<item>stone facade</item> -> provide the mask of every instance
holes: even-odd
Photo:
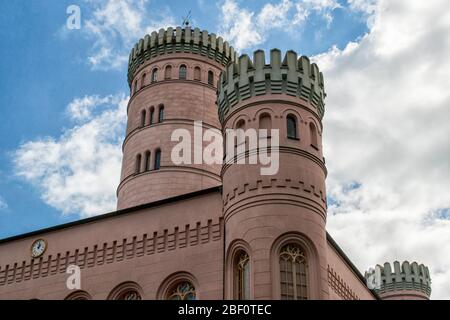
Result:
[[[327,210],[325,181],[327,172],[323,155],[322,140],[325,92],[323,76],[315,64],[289,50],[283,58],[279,50],[272,50],[267,65],[264,51],[257,50],[251,60],[246,54],[237,59],[233,48],[212,33],[188,28],[164,29],[146,36],[137,43],[130,53],[128,76],[130,95],[126,136],[124,141],[121,180],[117,190],[117,211],[68,224],[0,240],[0,299],[329,299],[352,300],[381,298],[383,293],[368,289],[365,279],[326,231]],[[276,175],[260,175],[261,164],[241,165],[228,160],[223,164],[172,164],[171,150],[178,143],[171,140],[172,131],[182,128],[194,135],[194,122],[200,120],[204,129],[214,129],[224,133],[228,129],[279,129],[280,145],[277,151],[280,165]],[[67,270],[71,265],[80,267],[81,289],[74,290],[67,287]],[[46,242],[46,250],[38,256],[30,256],[30,248],[38,238]],[[244,148],[232,159],[246,159],[261,150],[252,148],[244,142]]]

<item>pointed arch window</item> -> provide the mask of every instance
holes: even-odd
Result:
[[[250,260],[249,256],[245,251],[241,251],[236,257],[235,266],[235,299],[241,300],[245,300],[250,299]]]
[[[281,300],[304,300],[308,299],[308,267],[306,255],[301,247],[295,244],[290,244],[283,246],[279,254],[280,274],[280,278]]]
[[[166,299],[169,300],[196,300],[196,290],[192,283],[188,281],[182,281],[177,283],[168,291],[168,293]]]
[[[145,86],[146,74],[147,73],[143,73],[141,81],[141,88],[143,88]]]
[[[296,139],[298,138],[297,133],[297,120],[295,116],[293,115],[288,115],[286,119],[287,131],[287,137],[291,139]]]
[[[165,69],[164,78],[167,79],[171,79],[172,75],[172,67],[169,65],[167,65]]]
[[[187,70],[186,65],[181,65],[179,68],[179,79],[186,79],[187,75]]]
[[[213,86],[214,84],[214,75],[212,71],[210,71],[212,70],[208,71],[208,84]]]
[[[155,154],[154,165],[154,170],[158,170],[160,169],[161,159],[161,150],[158,149]]]

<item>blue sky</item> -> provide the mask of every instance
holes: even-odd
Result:
[[[77,97],[97,95],[105,96],[119,92],[128,93],[126,78],[126,64],[112,68],[107,66],[95,67],[88,60],[94,49],[96,38],[84,30],[87,20],[93,19],[94,13],[107,3],[99,0],[96,4],[85,1],[70,1],[52,0],[24,2],[25,1],[2,1],[0,10],[1,70],[0,80],[2,117],[0,121],[0,196],[7,207],[0,210],[0,239],[9,236],[73,220],[80,216],[76,211],[61,216],[61,211],[42,201],[40,190],[15,174],[13,153],[23,143],[45,137],[57,137],[74,124],[67,115],[66,106]],[[328,50],[333,45],[343,46],[351,40],[355,40],[367,31],[365,19],[360,14],[349,11],[344,5],[331,11],[333,20],[328,27],[322,13],[315,13],[305,22],[286,32],[276,29],[268,32],[267,41],[241,50],[250,53],[256,48],[279,48],[283,50],[293,49],[303,54],[314,55]],[[193,26],[219,33],[222,15],[221,8],[224,2],[197,1],[152,1],[143,4],[148,12],[157,11],[166,16],[158,18],[180,23],[188,11],[192,11]],[[81,10],[81,30],[64,30],[67,18],[66,8],[72,4],[78,5]],[[145,34],[137,33],[126,39],[111,37],[112,45],[125,55],[130,48],[123,43],[133,43]],[[245,10],[257,12],[266,4],[260,1],[246,1]]]
[[[450,298],[450,221],[448,211],[450,207],[450,127],[447,122],[450,117],[450,41],[450,2],[446,0],[422,1],[398,0],[220,0],[216,1],[98,0],[49,0],[33,1],[11,0],[0,2],[0,106],[2,113],[0,120],[0,239],[11,236],[114,210],[116,189],[120,172],[121,144],[125,130],[127,95],[126,62],[130,48],[145,34],[163,27],[179,25],[184,15],[191,9],[193,26],[221,35],[242,53],[277,47],[283,51],[290,49],[312,57],[324,74],[327,95],[323,139],[324,153],[327,160],[328,230],[361,270],[385,261],[415,260],[430,266],[433,282],[433,297]],[[81,10],[81,30],[66,29],[66,7],[77,4]]]

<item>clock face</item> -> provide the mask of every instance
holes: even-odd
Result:
[[[41,256],[45,251],[47,246],[46,241],[42,239],[39,239],[34,242],[33,243],[31,247],[31,256],[35,258]]]

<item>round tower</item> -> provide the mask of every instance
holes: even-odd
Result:
[[[376,272],[366,272],[365,276],[370,281],[374,288],[374,289],[383,300],[429,300],[431,292],[431,280],[429,270],[425,265],[414,262],[410,264],[408,261],[404,261],[401,265],[398,261],[394,261],[392,269],[390,262],[386,262],[383,266],[377,265],[375,271]]]
[[[282,60],[281,51],[273,48],[270,52],[270,64],[266,64],[264,50],[254,52],[253,61],[246,55],[240,56],[237,63],[230,63],[219,79],[218,98],[219,116],[224,133],[227,129],[278,129],[279,147],[269,151],[271,156],[278,156],[279,164],[277,172],[271,175],[263,175],[261,169],[268,166],[260,163],[240,165],[237,160],[249,160],[250,156],[260,153],[264,145],[252,149],[248,141],[244,142],[245,146],[239,153],[239,141],[234,146],[235,156],[223,165],[222,170],[226,249],[226,299],[328,299],[326,243],[326,202],[325,187],[326,169],[322,149],[322,120],[324,113],[324,88],[323,77],[316,64],[311,64],[306,56],[298,58],[296,52],[288,51]],[[268,136],[261,135],[258,140],[267,139],[269,144],[274,143],[273,137],[277,135],[275,131],[269,131]],[[226,148],[225,153],[228,158],[231,148]],[[246,269],[242,271],[244,262]]]
[[[194,138],[194,121],[202,121],[203,129],[215,128],[220,130],[220,124],[217,117],[216,96],[216,86],[220,73],[229,62],[235,60],[235,53],[232,47],[220,37],[205,30],[178,27],[159,30],[147,35],[134,46],[129,57],[128,78],[131,92],[127,110],[128,119],[125,139],[123,143],[123,157],[120,183],[117,190],[118,202],[118,209],[134,206],[199,190],[221,185],[220,164],[210,164],[194,163],[194,149],[191,153],[192,163],[174,164],[171,159],[171,150],[179,141],[171,141],[171,136],[175,129],[186,129]]]

